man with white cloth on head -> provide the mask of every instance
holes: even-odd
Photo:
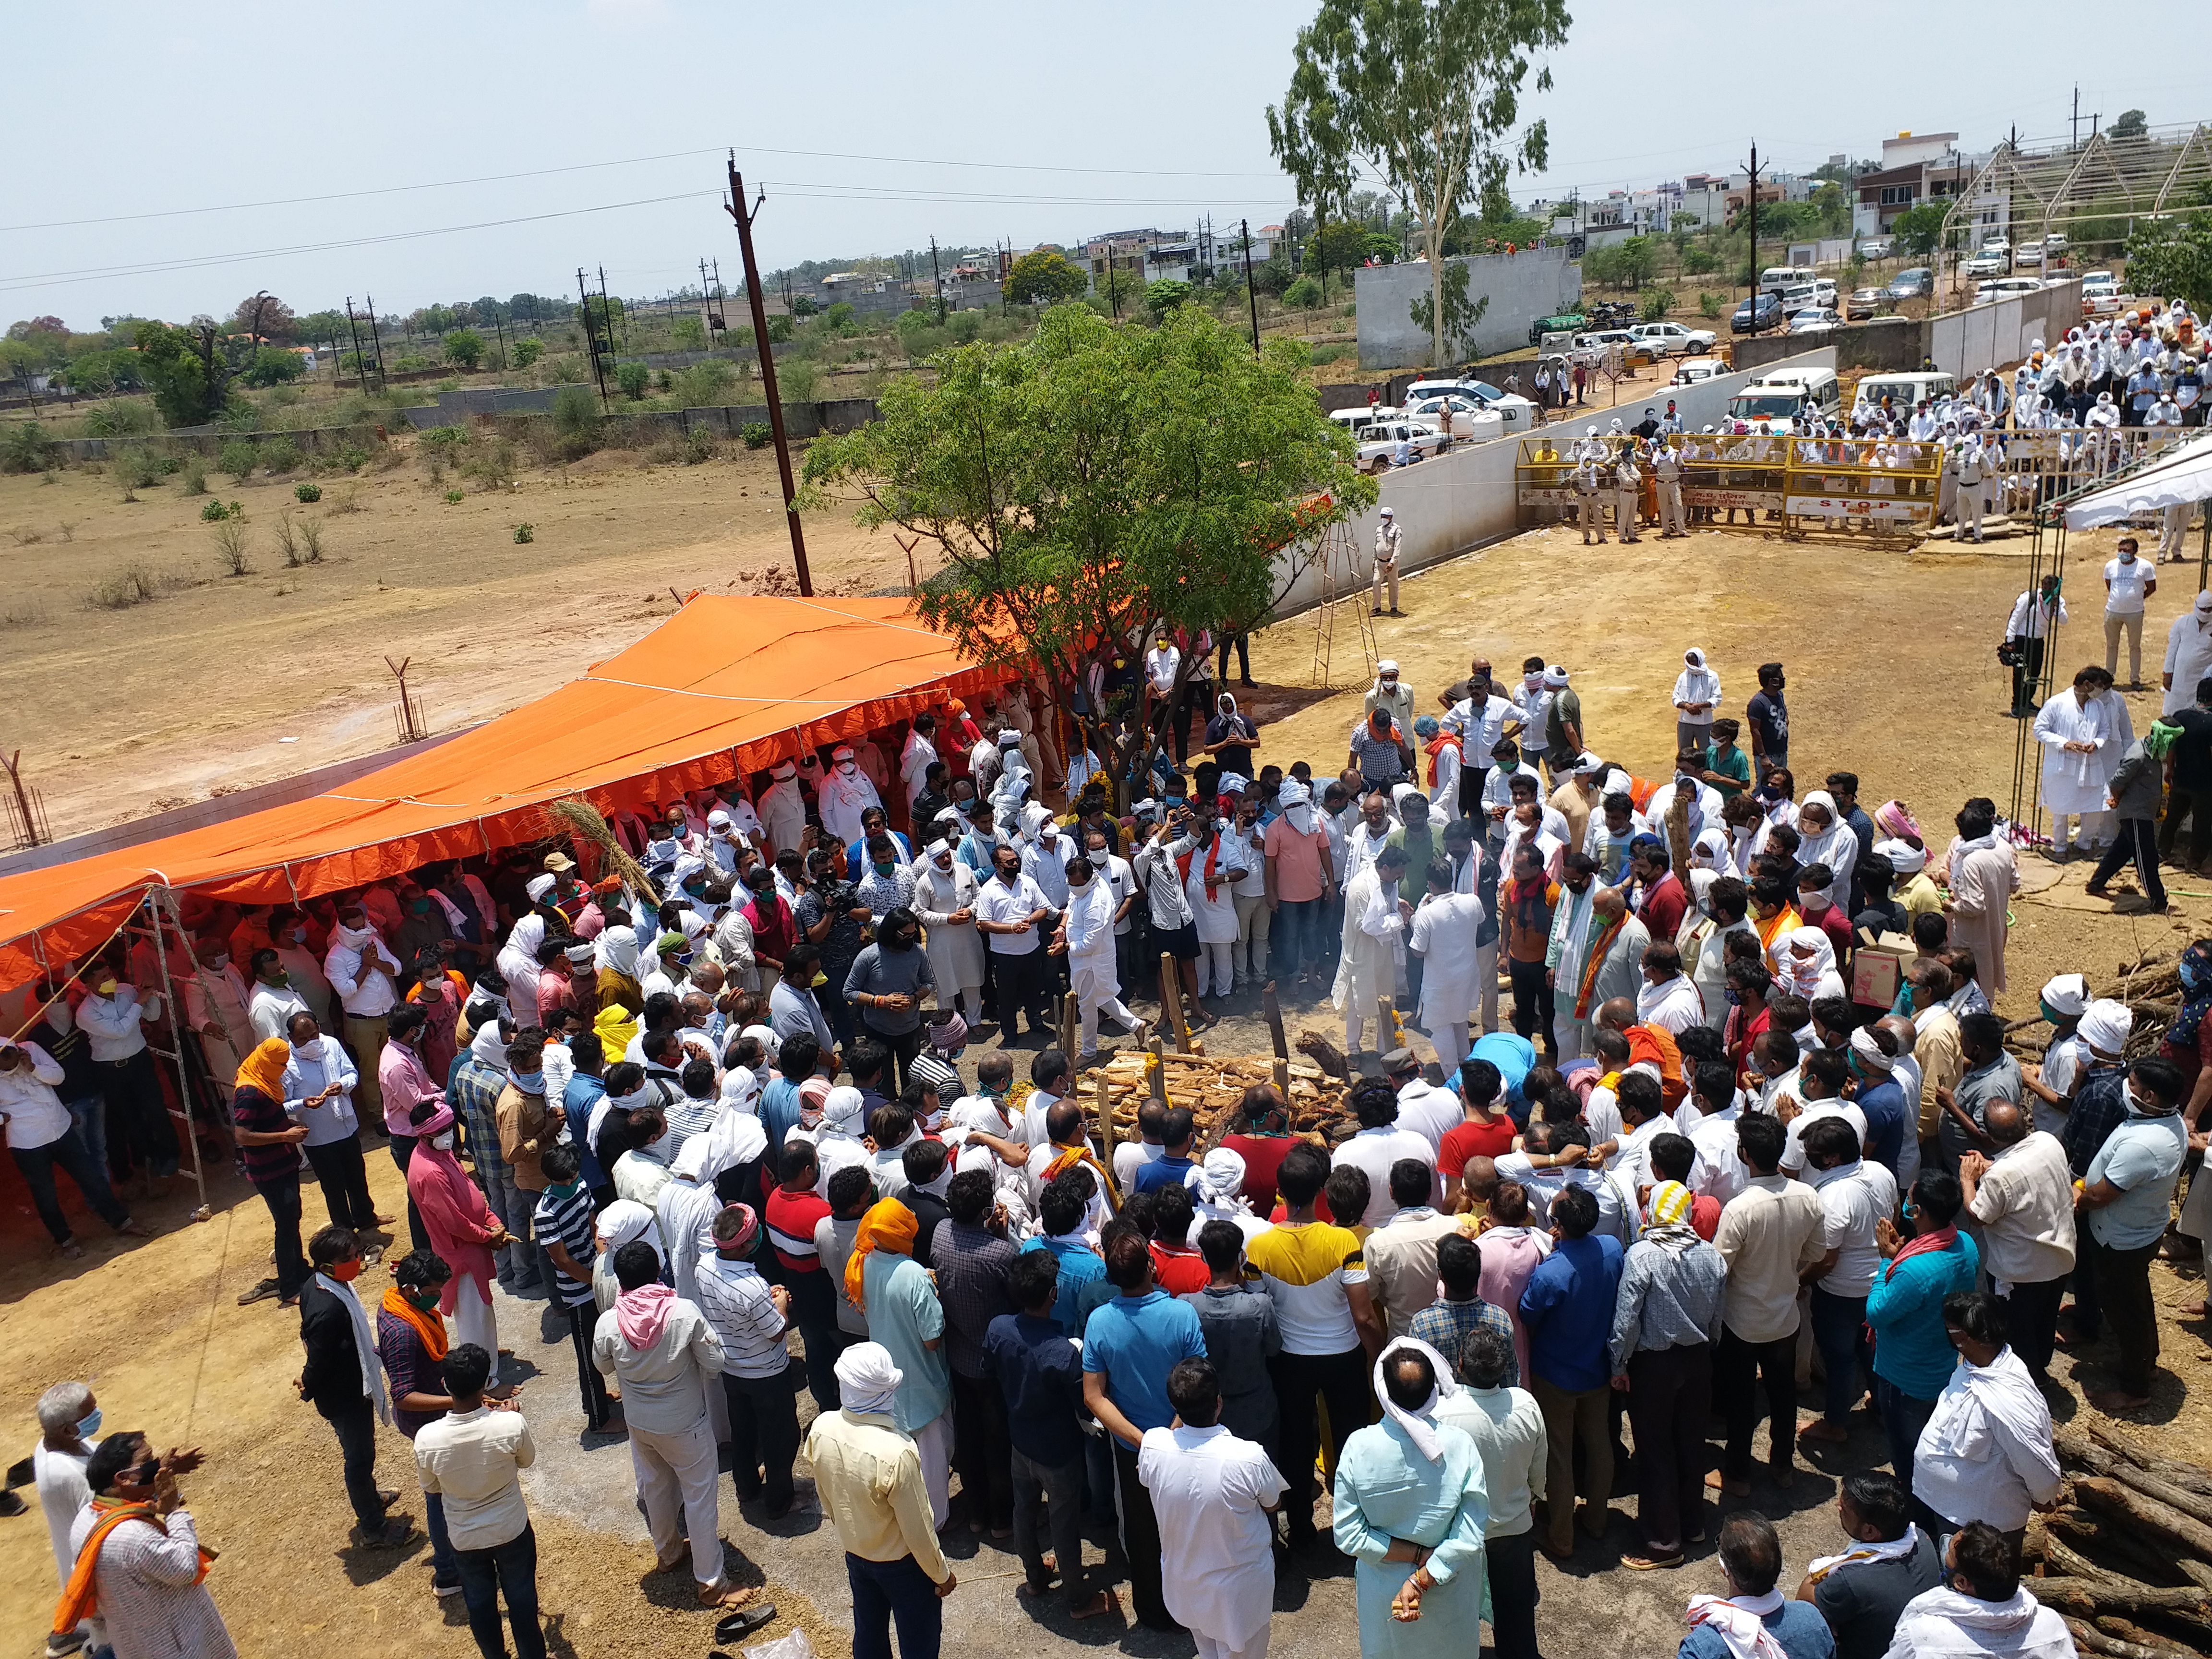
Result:
[[[1200,1165],[1185,1173],[1183,1184],[1193,1200],[1194,1215],[1187,1241],[1195,1245],[1203,1227],[1210,1221],[1223,1220],[1237,1227],[1248,1242],[1270,1230],[1270,1223],[1253,1212],[1250,1201],[1242,1193],[1249,1169],[1245,1159],[1231,1147],[1218,1146],[1207,1152]]]
[[[853,748],[841,744],[833,752],[831,770],[817,787],[817,804],[823,825],[839,844],[848,845],[863,837],[862,816],[866,808],[881,805],[881,799],[873,782],[859,769]]]
[[[1398,885],[1409,861],[1403,848],[1384,844],[1373,863],[1347,880],[1339,969],[1330,994],[1333,1005],[1345,1014],[1348,1059],[1364,1050],[1363,1030],[1368,1018],[1377,1019],[1377,1053],[1398,1045],[1395,1034],[1383,1027],[1379,1012],[1380,1000],[1394,993],[1407,909],[1399,896]]]
[[[797,850],[805,823],[806,808],[795,764],[787,760],[771,768],[771,784],[757,804],[758,815],[773,850],[777,853]]]
[[[2006,1341],[2005,1305],[1988,1292],[1972,1291],[1946,1301],[1942,1312],[1945,1330],[1960,1358],[1916,1443],[1911,1486],[1917,1498],[1954,1526],[1984,1520],[2012,1537],[2016,1548],[2033,1510],[2053,1503],[2063,1480],[2052,1443],[2054,1430],[2049,1407],[2022,1361]]]
[[[1334,1519],[1334,1543],[1356,1560],[1355,1582],[1362,1659],[1456,1659],[1468,1650],[1480,1616],[1488,1498],[1480,1454],[1463,1429],[1436,1420],[1438,1404],[1459,1391],[1452,1366],[1424,1342],[1401,1336],[1385,1346],[1373,1369],[1374,1394],[1382,1405],[1383,1421],[1356,1430],[1346,1442],[1337,1468]]]
[[[1993,1525],[1976,1521],[1948,1537],[1943,1549],[1944,1583],[1908,1601],[1901,1611],[1886,1659],[1950,1659],[1954,1656],[1975,1655],[1977,1659],[2072,1659],[2077,1648],[2064,1620],[2055,1609],[2044,1606],[2021,1583],[2018,1547]]]
[[[934,744],[935,716],[926,713],[916,717],[901,752],[900,774],[910,812],[914,800],[927,786],[927,769],[940,757]],[[918,836],[927,827],[917,824],[912,827]]]
[[[1690,1630],[1678,1649],[1678,1659],[1832,1659],[1836,1645],[1824,1618],[1811,1603],[1785,1598],[1778,1586],[1782,1564],[1780,1544],[1771,1522],[1754,1510],[1733,1512],[1719,1528],[1718,1549],[1729,1595],[1697,1595],[1690,1599],[1686,1614]]]
[[[1261,1659],[1267,1649],[1274,1584],[1272,1516],[1279,1508],[1286,1486],[1261,1444],[1237,1437],[1220,1423],[1221,1397],[1218,1375],[1210,1360],[1195,1357],[1177,1362],[1166,1378],[1166,1395],[1176,1414],[1173,1425],[1145,1430],[1137,1455],[1137,1477],[1149,1492],[1161,1538],[1163,1597],[1170,1615],[1190,1631],[1199,1659]]]
[[[1071,987],[1078,1000],[1080,1046],[1078,1066],[1097,1062],[1098,1021],[1102,1012],[1115,1019],[1131,1036],[1143,1031],[1143,1023],[1120,1000],[1113,919],[1119,902],[1109,881],[1103,878],[1087,857],[1077,856],[1065,865],[1066,908],[1050,951],[1067,955]]]
[[[930,966],[942,1006],[957,996],[958,1011],[968,1018],[982,1018],[982,991],[985,972],[984,944],[975,923],[975,906],[981,885],[975,871],[957,858],[951,839],[933,842],[915,866],[914,908],[925,930]]]

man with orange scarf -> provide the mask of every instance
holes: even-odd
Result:
[[[392,1267],[392,1283],[383,1291],[375,1317],[377,1353],[384,1371],[394,1425],[412,1442],[420,1430],[449,1410],[451,1404],[441,1368],[450,1345],[438,1308],[443,1287],[452,1276],[450,1267],[430,1249],[417,1248]],[[461,1594],[459,1571],[446,1526],[442,1493],[425,1492],[425,1524],[432,1547],[433,1591],[441,1599]]]
[[[895,1198],[878,1200],[863,1217],[845,1271],[847,1294],[867,1315],[869,1339],[884,1347],[903,1377],[890,1411],[894,1428],[912,1439],[919,1454],[934,1528],[942,1529],[949,1518],[949,1484],[953,1443],[950,1367],[944,1348],[945,1316],[933,1277],[912,1258],[919,1224],[913,1212]]]
[[[284,1109],[283,1073],[290,1055],[289,1043],[278,1036],[262,1041],[237,1067],[232,1103],[234,1132],[249,1179],[271,1212],[275,1238],[276,1278],[262,1279],[238,1299],[241,1306],[276,1296],[287,1307],[296,1302],[309,1273],[301,1240],[300,1146],[308,1130],[292,1122]]]
[[[198,1465],[198,1454],[173,1452],[157,1459],[143,1432],[125,1431],[107,1436],[89,1458],[84,1474],[93,1496],[72,1523],[71,1544],[76,1560],[52,1622],[52,1642],[72,1638],[83,1620],[99,1619],[115,1652],[136,1659],[234,1659],[237,1651],[204,1583],[213,1554],[199,1547],[193,1517],[182,1506],[175,1474]]]

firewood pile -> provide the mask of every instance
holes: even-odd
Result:
[[[2155,1455],[2106,1424],[2060,1429],[2053,1443],[2068,1476],[2057,1510],[2031,1517],[2024,1548],[2033,1594],[2063,1616],[2081,1655],[2120,1659],[2185,1659],[2212,1650],[2212,1470]]]
[[[2165,1031],[2178,1010],[2180,994],[2177,958],[2160,952],[2117,965],[2115,979],[2105,987],[2091,988],[2092,1000],[2108,999],[2125,1003],[2134,1018],[2133,1029],[2124,1054],[2130,1060],[2155,1053]],[[2039,1014],[2007,1024],[2007,1045],[2017,1058],[2039,1062],[2049,1038],[2049,1028]]]
[[[1191,1109],[1199,1119],[1201,1148],[1209,1148],[1241,1127],[1237,1109],[1248,1086],[1273,1084],[1274,1060],[1267,1055],[1214,1055],[1166,1050],[1160,1056],[1169,1105]],[[1310,1058],[1292,1057],[1287,1063],[1292,1132],[1315,1136],[1331,1147],[1358,1131],[1347,1104],[1344,1063],[1324,1042],[1335,1072]],[[1078,1079],[1077,1097],[1096,1112],[1098,1082],[1103,1079],[1118,1142],[1137,1138],[1137,1112],[1152,1095],[1152,1054],[1141,1048],[1120,1051],[1104,1064]],[[1202,1052],[1200,1038],[1193,1046]]]

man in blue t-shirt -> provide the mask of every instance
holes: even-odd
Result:
[[[1188,1108],[1174,1108],[1166,1112],[1160,1138],[1164,1156],[1138,1166],[1132,1182],[1132,1191],[1143,1194],[1166,1186],[1183,1184],[1186,1175],[1195,1166],[1193,1153],[1196,1131],[1194,1114]]]
[[[1689,1631],[1678,1649],[1678,1659],[1732,1659],[1736,1653],[1753,1651],[1761,1630],[1774,1638],[1785,1659],[1834,1659],[1837,1646],[1825,1619],[1811,1602],[1785,1598],[1776,1589],[1783,1558],[1772,1523],[1754,1511],[1737,1511],[1720,1527],[1718,1547],[1729,1594],[1725,1599],[1703,1595],[1692,1598],[1688,1613]]]
[[[1118,1480],[1122,1544],[1130,1568],[1132,1597],[1139,1621],[1158,1631],[1179,1629],[1164,1601],[1159,1532],[1149,1492],[1138,1477],[1138,1455],[1146,1430],[1167,1427],[1176,1416],[1164,1388],[1168,1373],[1183,1358],[1205,1357],[1204,1329],[1192,1308],[1154,1285],[1152,1260],[1147,1242],[1134,1229],[1116,1229],[1106,1246],[1106,1273],[1121,1294],[1091,1314],[1085,1329],[1083,1359],[1085,1401],[1110,1436]]]
[[[1584,1454],[1583,1482],[1594,1535],[1602,1535],[1613,1478],[1612,1435],[1607,1419],[1613,1370],[1608,1347],[1624,1258],[1620,1240],[1610,1235],[1592,1235],[1600,1217],[1597,1200],[1587,1187],[1568,1186],[1552,1200],[1548,1212],[1556,1247],[1530,1276],[1517,1306],[1528,1340],[1530,1389],[1544,1414],[1547,1431],[1550,1524],[1544,1547],[1557,1559],[1573,1553],[1575,1449],[1578,1438]]]
[[[1751,730],[1754,787],[1763,781],[1770,770],[1787,767],[1790,737],[1784,692],[1785,677],[1783,665],[1777,661],[1760,665],[1756,673],[1760,690],[1748,701],[1746,718]]]

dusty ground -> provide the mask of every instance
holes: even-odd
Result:
[[[1379,637],[1425,704],[1480,650],[1505,670],[1536,653],[1573,669],[1594,746],[1644,771],[1672,745],[1667,695],[1682,647],[1705,646],[1737,706],[1760,659],[1789,664],[1800,780],[1856,769],[1867,801],[1903,798],[1936,842],[1965,794],[2009,799],[2016,726],[1998,717],[2007,690],[1991,650],[2024,567],[2001,543],[1982,555],[1907,555],[1717,535],[1584,551],[1571,536],[1540,531],[1413,579]],[[313,611],[300,642],[266,629],[300,595],[274,596],[277,577],[244,578],[252,614],[234,617],[236,584],[194,590],[149,608],[98,618],[120,650],[62,604],[100,567],[45,543],[10,553],[56,613],[25,639],[40,662],[81,666],[35,709],[70,734],[89,801],[95,754],[211,758],[279,713],[306,736],[381,716],[374,653],[434,637],[473,654],[446,682],[526,696],[644,625],[649,586],[726,571],[775,530],[743,464],[525,487],[523,506],[472,499],[450,512],[483,525],[475,565],[418,548],[438,500],[397,481],[377,486],[369,511],[335,520],[337,550],[360,562],[297,574]],[[401,1560],[349,1551],[332,1437],[289,1389],[298,1360],[290,1315],[233,1301],[261,1273],[269,1243],[264,1212],[227,1173],[212,1182],[216,1220],[186,1227],[182,1199],[149,1207],[169,1232],[125,1251],[87,1222],[88,1257],[67,1267],[51,1255],[13,1174],[0,1170],[0,1419],[18,1456],[31,1448],[37,1393],[65,1376],[93,1379],[109,1419],[211,1454],[187,1491],[222,1559],[210,1582],[246,1654],[305,1651],[308,1633],[342,1629],[426,1655],[470,1651],[459,1606],[430,1599],[422,1548]],[[501,1306],[504,1340],[542,1374],[524,1395],[545,1460],[529,1484],[541,1540],[541,1595],[565,1653],[703,1650],[709,1624],[681,1605],[683,1583],[641,1583],[649,1561],[620,1443],[581,1442],[568,1346],[539,1341],[535,1304]],[[1719,1585],[1710,1556],[1674,1575],[1606,1571],[1631,1534],[1617,1520],[1607,1551],[1589,1547],[1568,1572],[1543,1565],[1542,1630],[1550,1651],[1646,1655],[1677,1640],[1682,1598]],[[2069,866],[2056,887],[2019,901],[2003,1012],[2025,1014],[2043,977],[2071,968],[2103,982],[2123,960],[2205,931],[2212,895],[2182,883],[2176,919],[2115,919],[2078,895],[2083,868]],[[1264,757],[1335,769],[1359,692],[1311,688],[1316,618],[1291,620],[1255,642]],[[829,1653],[842,1652],[848,1600],[830,1534],[805,1506],[769,1535],[726,1501],[722,1518],[742,1582],[764,1581]],[[1185,1655],[1188,1647],[1128,1626],[1036,1625],[1015,1597],[1012,1557],[956,1540],[963,1583],[951,1609],[954,1638],[970,1648],[1116,1646],[1133,1655]],[[25,501],[87,500],[74,550],[99,529],[103,561],[124,557],[134,511],[168,560],[208,562],[178,502],[112,507],[74,477],[52,487],[8,480],[0,522],[27,522]],[[2202,1323],[2170,1318],[2159,1394],[2142,1419],[2186,1449],[2212,1444],[2212,1376]],[[1780,1517],[1791,1564],[1832,1547],[1832,1476],[1882,1456],[1872,1422],[1786,1495],[1761,1484],[1752,1500]],[[1355,1642],[1348,1583],[1282,1577],[1276,1650],[1339,1659]],[[36,1507],[0,1529],[0,1573],[32,1589],[0,1606],[0,1649],[33,1652],[52,1570]],[[521,664],[489,617],[562,617],[562,645]],[[2055,647],[2062,665],[2096,655],[2091,580],[2075,578],[2076,621]],[[1250,997],[1211,1043],[1219,1052],[1265,1048]],[[2159,640],[2196,583],[2170,568],[2147,630]],[[1337,684],[1358,682],[1355,617],[1339,615]],[[2202,1291],[2163,1265],[2154,1281],[2169,1311]],[[656,551],[635,527],[643,502],[678,546]],[[18,645],[0,670],[17,702],[32,693]],[[384,1480],[404,1486],[404,1443],[386,1434]],[[397,1174],[380,1152],[369,1163],[380,1198],[394,1200]],[[528,515],[539,541],[516,550],[501,527]],[[2075,541],[2075,569],[2109,549],[2106,534]],[[848,534],[848,569],[885,569]],[[2157,708],[2148,694],[2130,700],[2139,727]],[[1334,1017],[1293,1006],[1291,1029]],[[538,559],[568,580],[537,581]]]

